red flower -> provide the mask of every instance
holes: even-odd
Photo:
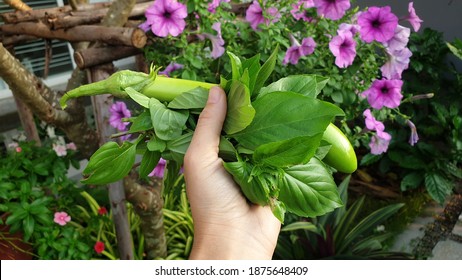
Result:
[[[95,249],[96,253],[100,254],[101,253],[104,251],[105,247],[104,243],[100,241],[97,241],[94,246],[94,251]]]
[[[98,214],[101,215],[106,215],[108,213],[106,208],[103,206],[102,208],[101,206],[98,210]]]

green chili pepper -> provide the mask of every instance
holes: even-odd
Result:
[[[356,155],[352,146],[350,142],[340,129],[336,126],[332,124],[329,124],[324,133],[322,139],[332,145],[329,151],[323,160],[326,163],[337,170],[344,173],[353,173],[357,168],[357,160]]]

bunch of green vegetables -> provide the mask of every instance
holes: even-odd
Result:
[[[349,173],[353,172],[357,165],[355,153],[348,140],[331,122],[337,116],[343,116],[343,111],[334,105],[316,98],[329,79],[315,75],[300,75],[288,76],[264,87],[276,64],[277,48],[262,66],[258,55],[248,59],[242,59],[228,52],[232,67],[231,79],[221,78],[220,85],[227,94],[228,108],[220,144],[220,155],[223,159],[225,168],[240,186],[245,196],[253,203],[270,206],[275,216],[283,222],[286,211],[307,217],[322,215],[343,205],[332,176],[332,169]],[[214,84],[157,76],[157,69],[151,69],[150,75],[126,70],[117,72],[107,79],[96,83],[85,85],[67,93],[61,100],[61,107],[65,107],[66,99],[82,96],[109,93],[117,97],[132,99],[146,110],[134,119],[128,132],[140,135],[132,142],[125,142],[120,146],[115,142],[107,142],[92,156],[84,172],[87,177],[82,182],[88,184],[105,184],[122,179],[133,167],[137,152],[142,155],[139,171],[141,177],[147,176],[153,169],[161,157],[168,160],[167,179],[178,173],[195,129],[198,117],[208,98],[208,91]]]

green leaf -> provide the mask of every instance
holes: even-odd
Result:
[[[150,98],[141,93],[130,87],[126,87],[128,88],[125,88],[125,92],[129,95],[130,98],[140,105],[145,108],[149,108],[149,100]]]
[[[270,207],[274,216],[282,223],[284,223],[284,219],[286,211],[286,208],[283,202],[280,201],[275,199],[271,199],[270,202]]]
[[[134,119],[130,127],[129,132],[129,133],[133,133],[151,130],[153,127],[150,115],[148,111],[144,111]]]
[[[333,104],[322,101],[290,92],[274,92],[265,95],[252,103],[256,111],[255,117],[250,125],[246,128],[233,136],[241,145],[249,149],[255,149],[259,146],[264,144],[286,140],[297,137],[306,136],[313,136],[320,133],[323,133],[333,117],[343,115],[343,111]]]
[[[305,164],[313,157],[320,143],[322,133],[312,136],[303,136],[281,141],[264,144],[258,147],[253,154],[253,158],[255,162],[277,167],[285,167],[293,165]]]
[[[254,177],[250,174],[252,174],[253,166],[249,163],[242,161],[236,162],[224,162],[223,165],[226,170],[231,174],[236,182],[241,188],[246,198],[252,202],[259,205],[267,205],[269,201],[269,196],[270,190],[268,185],[264,183],[262,185],[264,178],[258,180],[259,177]],[[259,175],[262,177],[264,175]]]
[[[371,231],[378,225],[382,223],[391,216],[395,214],[398,210],[405,205],[401,203],[399,204],[394,204],[386,206],[375,211],[359,222],[346,236],[342,246],[338,249],[337,253],[343,252],[345,250],[359,237],[364,233]]]
[[[311,232],[318,233],[319,231],[316,225],[310,222],[306,222],[302,221],[300,222],[295,222],[281,228],[281,231],[285,232],[286,231],[306,230]]]
[[[229,140],[222,136],[220,139],[219,148],[219,157],[226,161],[235,161],[237,160],[236,155],[237,152],[233,145]]]
[[[363,196],[358,199],[356,199],[352,205],[351,205],[343,216],[341,216],[339,220],[336,220],[336,226],[334,229],[333,239],[335,243],[334,245],[335,249],[340,247],[344,241],[346,236],[350,230],[354,226],[354,222],[356,221],[364,202],[365,197]]]
[[[284,169],[279,195],[278,199],[284,203],[288,211],[304,217],[312,217],[319,216],[332,211],[337,208],[343,206],[341,199],[338,192],[337,187],[330,173],[324,164],[318,159],[313,157],[310,162],[304,165],[298,165]]]
[[[273,71],[275,67],[279,50],[279,46],[277,46],[272,53],[265,63],[262,66],[258,72],[258,73],[254,88],[251,94],[252,94],[252,98],[256,97],[259,93],[260,90]]]
[[[12,205],[9,205],[9,209],[12,214],[8,216],[5,223],[8,225],[12,225],[24,219],[28,216],[28,212],[23,208],[18,205],[15,205],[13,208]]]
[[[167,142],[167,149],[174,152],[181,154],[185,154],[189,146],[193,136],[193,132],[189,132],[185,134],[184,134],[177,138],[173,140]]]
[[[159,137],[152,137],[147,143],[147,147],[149,151],[158,151],[162,152],[166,149],[167,143],[166,145],[166,141],[163,140],[158,138]]]
[[[408,174],[401,180],[401,182],[400,187],[402,191],[405,191],[415,189],[419,187],[420,187],[423,182],[424,179],[421,172],[412,172]]]
[[[227,97],[228,103],[228,109],[226,118],[224,123],[223,130],[228,134],[233,134],[238,132],[242,130],[248,126],[252,121],[255,115],[255,110],[252,106],[250,99],[250,95],[249,90],[242,82],[238,81],[232,81],[231,87]]]
[[[151,117],[152,122],[156,136],[163,140],[171,140],[181,136],[184,126],[188,118],[189,114],[187,110],[176,111],[169,109],[163,104],[155,98],[150,98],[149,106]]]
[[[244,69],[248,69],[249,77],[249,84],[248,86],[251,94],[253,95],[255,84],[258,76],[258,72],[259,72],[261,67],[260,64],[260,54],[258,54],[248,59],[242,61],[242,68]]]
[[[448,180],[444,177],[437,173],[431,172],[425,174],[425,183],[426,189],[432,198],[440,204],[442,205],[444,202],[446,198],[452,191],[452,186]]]
[[[230,59],[232,71],[232,80],[236,80],[235,81],[239,80],[242,72],[242,64],[240,58],[234,54],[230,52],[227,52],[228,55]]]
[[[173,109],[200,109],[204,108],[208,98],[209,91],[202,87],[197,87],[197,88],[181,94],[177,96],[169,103],[167,107]]]
[[[271,84],[264,88],[262,88],[258,96],[259,98],[271,92],[282,91],[288,91],[298,93],[307,96],[315,98],[321,91],[327,83],[329,79],[318,75],[293,75],[281,79]]]
[[[30,238],[34,230],[35,225],[35,221],[31,215],[27,215],[23,221],[24,239],[26,241],[28,241]]]
[[[136,145],[125,141],[120,147],[116,142],[107,142],[102,146],[92,155],[88,164],[82,173],[89,177],[81,181],[83,184],[95,184],[97,185],[115,182],[125,177],[130,171],[134,163],[136,155]]]
[[[146,150],[143,156],[140,164],[139,175],[142,179],[143,178],[147,177],[150,172],[152,172],[158,163],[161,157],[161,155],[159,151],[154,151]]]

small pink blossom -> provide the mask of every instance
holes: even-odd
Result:
[[[160,75],[164,75],[169,77],[172,72],[178,70],[183,69],[184,67],[184,65],[178,63],[172,62],[164,69],[166,70],[160,71],[157,73]]]
[[[381,67],[382,76],[390,80],[395,79],[401,79],[402,76],[402,72],[408,68],[410,61],[410,57],[412,56],[412,52],[407,48],[403,48],[405,49],[391,51],[387,50],[388,61]]]
[[[298,2],[293,4],[292,5],[292,9],[290,12],[295,19],[298,20],[302,19],[303,21],[310,22],[313,20],[312,18],[307,16],[306,13],[306,9],[308,9],[314,7],[314,4],[313,0],[302,0]]]
[[[53,144],[53,149],[59,157],[66,156],[67,154],[67,149],[65,145],[57,144]]]
[[[371,154],[378,155],[383,153],[387,151],[391,139],[391,135],[385,132],[384,132],[380,138],[378,134],[372,136],[370,141],[369,146],[371,150]]]
[[[138,26],[145,31],[151,30],[156,36],[162,37],[166,37],[170,35],[175,37],[182,33],[186,25],[186,21],[184,20],[187,16],[187,6],[175,0],[155,0],[151,6],[147,8],[145,14],[146,18],[146,22]]]
[[[419,30],[423,21],[417,15],[413,6],[413,2],[410,2],[408,5],[408,9],[409,15],[403,19],[407,20],[410,23],[416,33]]]
[[[73,151],[77,150],[77,148],[74,142],[69,142],[71,143],[66,144],[66,148],[69,150],[75,150]]]
[[[100,241],[97,241],[94,246],[94,249],[96,253],[100,254],[104,251],[105,247],[104,243]]]
[[[409,127],[411,131],[411,135],[409,139],[409,143],[412,147],[413,146],[418,142],[419,138],[415,124],[412,121],[408,120],[407,119],[406,123]]]
[[[153,177],[154,176],[159,178],[163,178],[164,177],[164,173],[166,165],[166,161],[162,158],[161,158],[156,166],[150,174],[148,174],[149,177]]]
[[[361,13],[358,17],[358,24],[360,27],[360,38],[367,43],[370,43],[375,40],[375,41],[383,43],[388,41],[392,38],[395,33],[395,30],[398,24],[398,18],[391,12],[391,8],[389,6],[381,7],[377,7],[373,6],[368,8],[367,11]]]
[[[349,9],[351,5],[349,0],[313,0],[314,4],[317,9],[317,12],[319,16],[323,16],[328,19],[337,20],[341,18],[345,15],[345,12]]]
[[[372,84],[370,88],[363,92],[363,95],[366,96],[368,101],[372,108],[379,110],[383,107],[394,108],[398,107],[403,97],[401,93],[401,89],[403,82],[402,80],[392,80],[382,79],[380,80],[375,80]]]
[[[216,22],[212,25],[212,29],[216,31],[218,35],[207,34],[209,33],[199,34],[197,35],[200,40],[204,40],[206,38],[210,40],[212,44],[212,48],[211,57],[213,58],[217,58],[223,55],[226,49],[222,46],[224,46],[225,42],[222,37],[221,27],[221,23],[220,22]]]
[[[208,8],[207,10],[211,13],[215,13],[216,12],[216,8],[218,8],[221,3],[224,2],[228,3],[231,1],[229,0],[211,0],[213,1],[209,3]]]
[[[18,147],[15,148],[15,150],[17,153],[21,153],[22,152],[22,148],[18,146]]]
[[[353,37],[353,34],[349,31],[341,31],[337,36],[333,37],[329,44],[329,48],[332,53],[335,57],[335,64],[341,68],[345,68],[352,64],[356,56],[356,42]]]
[[[303,39],[301,44],[294,38],[292,34],[289,34],[290,39],[292,43],[292,46],[288,48],[288,49],[283,60],[283,64],[285,65],[289,63],[293,64],[297,64],[300,58],[313,53],[316,46],[316,44],[312,37],[308,37]]]
[[[55,212],[54,217],[54,222],[62,226],[66,225],[67,223],[71,221],[71,217],[65,212]]]
[[[111,105],[111,106],[109,110],[110,112],[109,124],[113,127],[120,131],[125,131],[127,127],[130,123],[128,122],[124,122],[122,119],[131,117],[131,112],[127,108],[126,104],[124,102],[118,101]]]
[[[410,32],[409,28],[398,25],[396,29],[395,28],[395,33],[393,37],[389,40],[383,44],[388,50],[392,51],[396,51],[404,49],[407,45],[409,41]]]
[[[254,0],[252,3],[249,7],[246,12],[246,20],[249,22],[252,29],[256,30],[258,29],[258,25],[264,23],[265,25],[269,25],[271,23],[277,22],[281,18],[281,14],[279,12],[276,7],[271,7],[264,11],[263,10],[258,1]]]

